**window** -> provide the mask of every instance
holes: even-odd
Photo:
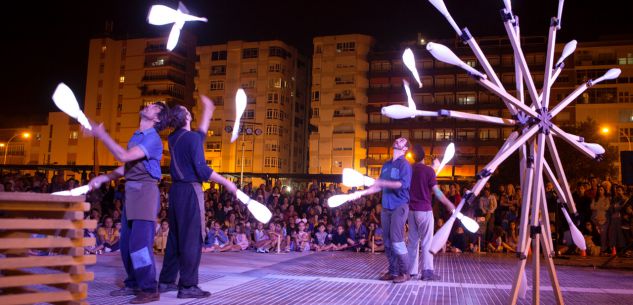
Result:
[[[319,118],[319,108],[312,108],[312,117],[317,118]]]
[[[267,151],[271,151],[275,152],[280,151],[279,147],[280,148],[278,143],[267,143],[265,146],[265,150]]]
[[[227,59],[227,51],[214,51],[213,53],[212,51],[211,59],[212,61],[225,60]]]
[[[479,139],[483,141],[497,140],[499,137],[499,129],[485,128],[479,130]]]
[[[211,75],[225,75],[226,73],[226,65],[216,65],[211,67]]]
[[[334,117],[353,117],[354,115],[354,110],[350,108],[342,108],[334,111]]]
[[[220,152],[221,147],[221,143],[219,142],[206,142],[206,151],[209,152]]]
[[[476,102],[476,97],[473,95],[461,95],[457,97],[457,104],[460,105],[474,105]]]
[[[627,55],[622,57],[619,57],[618,60],[618,64],[621,65],[633,64],[633,53],[627,53]]]
[[[251,89],[256,87],[256,80],[247,80],[247,81],[241,84],[241,87],[245,89]]]
[[[436,129],[435,132],[435,140],[440,141],[451,140],[453,137],[453,130],[451,129]]]
[[[352,91],[353,90],[343,90],[343,91],[339,93],[335,93],[334,101],[335,100],[352,100],[354,99],[354,95]]]
[[[210,90],[223,90],[224,88],[224,81],[211,81],[210,86]]]
[[[244,115],[244,119],[254,119],[255,117],[255,110],[251,109],[249,109],[245,111]]]
[[[99,69],[99,73],[104,73],[104,67],[105,69],[103,62],[101,65],[100,63]]]
[[[257,58],[258,56],[258,51],[260,51],[256,48],[247,48],[242,50],[242,58],[244,59],[253,58]]]
[[[313,91],[312,94],[312,100],[315,101],[320,101],[320,91]]]
[[[282,88],[282,79],[280,78],[277,78],[273,79],[269,79],[269,88]]]
[[[345,76],[341,76],[335,77],[335,83],[338,84],[354,84],[354,76],[352,75],[349,75]]]
[[[79,135],[79,132],[77,131],[71,131],[69,135],[69,139],[73,140],[77,140]]]
[[[281,72],[282,70],[282,65],[278,63],[274,64],[269,65],[269,67],[268,71],[271,72]]]
[[[374,72],[387,72],[391,71],[391,63],[388,61],[372,61],[371,64],[371,71]]]
[[[120,83],[124,83],[125,81],[125,76],[120,76],[119,81]]]
[[[277,109],[267,109],[266,116],[267,119],[278,119],[283,120],[284,112]]]
[[[289,57],[290,57],[290,53],[284,49],[280,47],[271,46],[273,47],[269,47],[269,57],[281,57],[285,59]]]
[[[355,51],[355,42],[343,42],[341,43],[337,43],[336,46],[336,51],[340,53],[341,52],[350,52]]]
[[[390,140],[389,137],[389,132],[386,130],[371,130],[373,131],[369,131],[369,136],[368,134],[369,140],[381,141],[385,141]]]
[[[272,92],[267,94],[267,103],[279,103],[279,94],[275,92]]]

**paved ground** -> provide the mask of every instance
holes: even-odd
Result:
[[[461,305],[480,304],[507,304],[516,259],[511,256],[462,254],[463,255],[444,254],[435,259],[436,269],[443,279],[436,282],[412,281],[397,285],[376,280],[379,273],[386,271],[386,260],[384,255],[364,253],[322,253],[260,254],[249,252],[237,253],[207,253],[203,255],[200,271],[200,287],[213,293],[210,298],[201,300],[181,300],[176,298],[176,293],[172,292],[161,295],[161,304],[251,304],[255,305],[272,304],[337,304],[457,304]],[[583,267],[557,266],[558,275],[566,304],[610,305],[623,304],[633,304],[633,271],[607,270]],[[109,297],[108,292],[122,285],[124,273],[118,256],[113,255],[98,256],[98,263],[88,269],[95,272],[95,281],[89,284],[89,303],[105,305],[126,304],[131,297]],[[546,270],[542,269],[541,304],[555,304]],[[528,298],[519,300],[519,304],[531,304],[531,290],[528,290]],[[528,278],[531,279],[531,268],[528,268]]]

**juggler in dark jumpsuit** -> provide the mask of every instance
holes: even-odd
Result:
[[[204,228],[204,200],[201,183],[210,179],[212,169],[206,165],[203,149],[203,143],[206,135],[198,131],[188,131],[182,128],[169,135],[168,140],[171,156],[170,172],[172,179],[172,185],[169,192],[169,202],[168,219],[170,227],[163,266],[160,275],[159,282],[165,284],[175,283],[177,275],[180,271],[179,288],[186,288],[198,285],[198,271],[205,232]]]

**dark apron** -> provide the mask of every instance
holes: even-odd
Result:
[[[125,187],[125,209],[127,220],[139,220],[156,221],[160,204],[160,194],[157,183],[157,180],[148,173],[142,161],[126,162],[125,171],[125,176],[126,180]]]

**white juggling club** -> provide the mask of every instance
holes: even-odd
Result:
[[[557,15],[558,24],[556,28],[560,30],[561,26],[562,11],[563,11],[564,0],[559,0]]]
[[[246,205],[248,209],[256,219],[260,222],[264,223],[268,223],[272,216],[271,212],[266,206],[261,203],[257,201],[252,199],[247,195],[240,190],[237,190],[236,195],[239,201],[240,201]]]
[[[430,3],[446,18],[449,23],[454,29],[456,33],[460,36],[462,35],[462,32],[448,11],[445,4],[442,0],[429,0]]]
[[[486,75],[483,74],[467,64],[460,59],[447,47],[443,45],[436,43],[429,42],[426,48],[436,59],[445,63],[457,66],[467,71],[467,72],[480,78],[486,78]]]
[[[586,147],[593,152],[598,155],[604,154],[605,153],[605,149],[599,144],[595,143],[589,143],[583,142],[582,144]]]
[[[573,242],[578,248],[582,250],[586,250],[586,244],[585,239],[583,235],[580,231],[575,225],[572,221],[567,211],[564,207],[561,206],[561,209],[568,223]]]
[[[170,52],[176,47],[179,38],[180,32],[186,21],[200,21],[207,22],[206,18],[189,15],[189,12],[182,2],[179,2],[178,8],[175,10],[163,5],[153,5],[150,9],[147,19],[149,24],[156,25],[164,25],[174,23],[170,32],[166,47]]]
[[[83,185],[85,186],[78,187],[70,190],[62,191],[51,193],[51,195],[55,195],[74,196],[78,196],[86,194],[90,189],[89,185]]]
[[[412,118],[416,117],[417,113],[417,111],[408,107],[401,105],[390,105],[388,106],[382,107],[381,112],[381,114],[390,118],[395,119],[399,119]]]
[[[577,41],[575,40],[571,40],[573,41],[568,42],[563,49],[563,50],[560,57],[555,66],[557,67],[561,65],[566,58],[574,52],[577,46]]]
[[[464,215],[460,212],[458,212],[456,216],[457,220],[458,218],[464,226],[469,232],[474,233],[478,231],[480,226],[479,225],[475,220]]]
[[[411,49],[407,48],[404,52],[402,56],[403,61],[406,67],[410,70],[418,84],[419,84],[419,88],[422,88],[422,83],[418,72],[416,66],[415,58],[413,53]]]
[[[602,76],[596,79],[590,81],[592,85],[594,85],[605,80],[611,80],[617,78],[621,73],[621,69],[617,68],[613,68],[611,69],[610,69]]]
[[[231,139],[231,143],[232,143],[238,138],[239,134],[239,127],[241,118],[246,108],[247,102],[247,97],[243,89],[241,89],[241,88],[237,90],[236,97],[236,118],[234,123],[234,127],[232,133]]]
[[[331,208],[337,207],[351,200],[350,195],[351,194],[341,194],[339,195],[335,195],[328,198],[328,206]]]
[[[365,176],[353,169],[349,168],[344,168],[342,176],[342,182],[344,186],[351,187],[370,186],[375,183],[375,179],[371,178],[372,177]]]
[[[454,143],[450,143],[447,147],[444,154],[443,158],[440,164],[436,170],[436,175],[440,173],[444,166],[454,157],[455,151],[455,147]]]
[[[413,110],[416,110],[416,105],[412,97],[410,87],[408,81],[407,81],[403,79],[403,86],[405,90],[406,96],[407,94],[408,107]]]
[[[87,118],[80,108],[76,98],[72,91],[68,86],[61,82],[57,87],[52,97],[53,100],[57,107],[71,117],[77,119],[82,126],[88,130],[93,130]]]

